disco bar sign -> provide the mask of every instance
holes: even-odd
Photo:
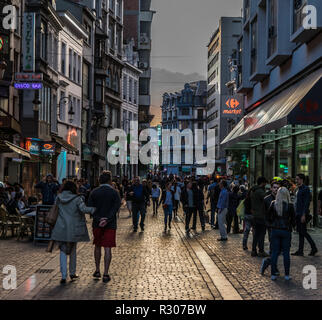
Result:
[[[28,82],[16,82],[15,84],[14,82],[14,87],[19,90],[38,90],[43,88],[42,83]]]

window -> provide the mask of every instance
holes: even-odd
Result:
[[[127,98],[127,77],[125,74],[123,77],[123,99],[126,100]]]
[[[76,176],[75,165],[75,161],[72,161],[72,175],[73,177]]]
[[[74,114],[74,118],[72,122],[73,124],[77,125],[77,117],[76,119],[77,113],[77,100],[74,96],[72,99],[72,103]]]
[[[250,16],[250,0],[245,0],[244,15],[244,22],[246,22]]]
[[[74,121],[75,125],[79,126],[80,124],[80,117],[81,111],[80,113],[81,109],[81,103],[80,99],[77,99],[77,104],[74,111],[75,113],[75,119]]]
[[[197,114],[198,119],[202,120],[203,118],[203,111],[204,110],[200,109],[197,111],[198,115]]]
[[[76,54],[77,53],[73,52],[73,75],[72,79],[75,81],[76,81],[76,73],[77,63]]]
[[[211,61],[208,66],[208,71],[216,64],[219,58],[219,53],[217,53],[213,59]]]
[[[185,116],[189,116],[190,115],[190,111],[189,108],[182,108],[181,113],[181,115]]]
[[[71,160],[68,160],[68,177],[71,177],[72,173],[71,175]]]
[[[64,122],[65,122],[65,101],[61,99],[65,97],[65,92],[63,91],[61,91],[60,94],[59,111],[59,119]]]
[[[272,56],[275,52],[276,51],[277,39],[277,33],[276,35],[277,27],[277,1],[275,0],[271,0],[269,1],[268,22],[268,57]]]
[[[137,98],[138,94],[137,81],[134,81],[134,104],[137,104]]]
[[[19,6],[20,7],[15,7],[16,9],[16,26],[15,33],[19,35],[21,34],[21,7]]]
[[[112,49],[114,49],[115,45],[115,28],[114,24],[109,24],[109,47]]]
[[[91,38],[92,28],[89,23],[85,22],[84,23],[85,29],[86,29],[88,33],[88,37],[86,41],[87,44],[91,46],[91,44],[92,36]]]
[[[61,73],[65,75],[66,73],[66,44],[63,42],[62,41],[61,48]]]
[[[129,101],[132,102],[133,87],[133,82],[132,78],[129,78]]]
[[[78,62],[77,75],[77,83],[81,84],[81,74],[80,76],[81,68],[81,58],[78,54],[77,58]]]
[[[302,26],[303,20],[306,15],[306,14],[303,13],[303,9],[307,4],[307,0],[293,0],[293,33],[294,33]]]
[[[58,71],[58,38],[54,36],[53,39],[53,67],[55,71]]]
[[[115,0],[109,0],[109,7],[113,12],[115,8]]]
[[[69,78],[72,79],[72,69],[73,61],[72,57],[73,57],[72,51],[73,50],[69,49]]]
[[[40,57],[45,60],[47,59],[47,29],[46,25],[42,22],[41,23],[41,44],[40,53]]]
[[[254,74],[257,70],[257,17],[251,25],[251,74]]]
[[[83,94],[84,98],[88,99],[89,97],[89,65],[86,63],[84,63],[83,66]]]
[[[96,79],[95,94],[95,98],[97,102],[101,102],[102,100],[102,80],[100,79]]]
[[[121,0],[117,0],[116,3],[116,15],[121,18],[122,16],[122,2]]]
[[[106,87],[111,88],[111,72],[110,68],[107,72],[107,75],[105,80],[106,86]]]
[[[119,78],[117,72],[114,77],[114,90],[117,92],[119,92]]]

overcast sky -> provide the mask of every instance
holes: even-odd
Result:
[[[152,101],[151,113],[156,115],[152,125],[156,125],[160,120],[160,106],[162,102],[162,93],[180,91],[186,82],[201,80],[206,80],[207,76],[207,45],[214,31],[217,29],[219,18],[223,16],[241,16],[242,0],[152,0],[151,9],[156,11],[152,24],[152,51],[151,55],[152,75],[151,91]]]
[[[152,0],[151,9],[157,11],[153,18],[152,29],[152,67],[157,68],[164,68],[171,71],[186,73],[191,73],[196,72],[202,74],[206,77],[207,59],[207,45],[212,34],[218,26],[218,21],[221,16],[241,16],[242,0]]]

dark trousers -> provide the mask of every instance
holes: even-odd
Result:
[[[316,249],[316,245],[311,237],[307,231],[307,227],[306,223],[302,223],[301,220],[301,216],[296,216],[297,230],[299,234],[299,252],[303,253],[304,249],[304,239],[307,239],[311,247],[311,249]]]
[[[218,229],[218,217],[216,218],[216,222],[215,224],[215,219],[217,208],[217,203],[213,202],[212,204],[211,202],[211,218],[210,222],[211,226],[216,226]]]
[[[190,227],[189,225],[190,225],[191,216],[193,215],[195,210],[197,209],[193,207],[187,207],[183,210],[185,210],[186,219],[185,220],[185,227],[186,231],[189,231]]]
[[[253,227],[254,234],[253,235],[252,251],[256,251],[257,245],[258,247],[260,252],[263,252],[264,250],[264,242],[266,231],[266,227],[264,223],[264,222],[255,221]]]
[[[139,204],[137,203],[132,203],[132,220],[134,229],[138,229],[138,225],[139,215],[141,215],[140,226],[141,228],[144,227],[144,223],[146,211],[146,208],[144,203]]]
[[[203,208],[196,208],[198,209],[194,210],[193,215],[193,225],[192,229],[196,230],[197,218],[197,214],[199,214],[200,223],[202,228],[205,228],[205,225],[204,212]]]
[[[272,229],[271,234],[271,243],[272,247],[271,262],[271,274],[274,275],[277,273],[277,265],[278,257],[282,249],[284,262],[285,275],[289,275],[290,269],[290,258],[291,236],[291,232],[286,230],[284,230]]]
[[[239,224],[238,217],[236,211],[237,210],[230,210],[229,212],[228,210],[227,221],[227,233],[230,233],[231,229],[232,221],[234,224],[233,233],[239,233]]]
[[[152,198],[153,206],[153,214],[157,214],[158,206],[158,198]]]

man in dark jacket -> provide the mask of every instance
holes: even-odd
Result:
[[[45,181],[41,181],[34,187],[40,189],[42,194],[42,204],[45,205],[53,205],[55,202],[58,190],[59,190],[60,186],[57,180],[55,180],[51,174],[48,174],[44,180]]]
[[[311,247],[311,251],[308,255],[313,256],[318,252],[316,245],[311,237],[307,231],[307,223],[306,218],[309,213],[309,209],[311,197],[309,187],[304,184],[305,175],[300,173],[296,177],[296,182],[298,186],[298,191],[296,195],[295,212],[296,218],[297,230],[299,234],[299,250],[291,255],[300,256],[304,256],[304,237],[308,241]]]
[[[190,227],[190,223],[191,217],[196,209],[197,198],[197,194],[193,192],[192,187],[192,183],[190,180],[183,189],[181,195],[181,200],[183,209],[185,213],[186,218],[185,221],[185,227],[187,236],[189,235]]]
[[[121,201],[118,192],[111,186],[112,182],[112,177],[110,171],[105,171],[100,175],[99,180],[100,186],[92,191],[89,197],[88,206],[97,208],[93,215],[93,232],[95,248],[95,258],[96,270],[93,275],[96,279],[101,277],[100,271],[101,247],[104,247],[105,252],[103,282],[111,281],[108,272],[112,257],[111,248],[116,246],[115,239],[116,241],[117,218],[117,214],[120,208]]]
[[[203,192],[204,186],[201,180],[199,180],[198,183],[196,182],[193,183],[193,188],[192,186],[193,192],[197,193],[196,200],[196,209],[193,216],[193,225],[192,230],[196,231],[197,217],[197,213],[199,216],[200,222],[202,230],[203,231],[205,231],[205,225],[204,210],[205,206],[204,201],[204,194]]]
[[[149,197],[150,195],[148,189],[140,183],[140,177],[136,177],[134,180],[134,183],[129,194],[132,198],[132,211],[133,231],[137,233],[138,226],[139,214],[141,215],[140,226],[141,230],[144,231],[144,224],[146,212],[146,204],[149,205]]]
[[[264,252],[264,241],[266,232],[265,219],[265,206],[264,202],[265,192],[265,188],[267,181],[264,176],[257,179],[257,185],[253,187],[250,197],[251,197],[251,212],[253,216],[253,227],[254,233],[253,237],[252,250],[251,256],[255,257],[256,256],[265,257],[270,256]],[[259,249],[259,253],[257,255],[257,245]]]
[[[276,199],[277,192],[280,186],[280,184],[276,181],[271,182],[271,187],[270,194],[265,197],[264,199],[265,211],[265,218],[266,224],[268,231],[269,240],[270,244],[270,256],[272,251],[271,234],[272,229],[270,223],[270,219],[268,219],[269,210],[273,201]],[[263,276],[265,271],[271,264],[271,257],[265,257],[262,262],[260,271]],[[276,273],[280,273],[278,271],[278,269]]]

